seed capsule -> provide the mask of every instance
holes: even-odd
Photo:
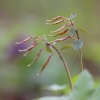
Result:
[[[51,20],[46,20],[47,22],[51,22],[59,19],[63,17],[64,16],[58,16],[56,17]]]
[[[36,75],[38,75],[43,71],[49,62],[52,56],[53,55],[50,55],[42,67],[41,71]]]
[[[37,54],[33,61],[33,62],[26,66],[31,66],[39,57],[41,53],[44,48],[42,48]]]
[[[24,43],[28,41],[32,38],[34,37],[32,36],[29,37],[25,39],[21,42],[16,42],[16,44],[20,44]]]
[[[67,29],[54,35],[50,35],[48,36],[53,36],[54,37],[62,35],[66,33],[69,29]]]

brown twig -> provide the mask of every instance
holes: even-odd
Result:
[[[66,70],[70,84],[71,89],[73,90],[73,86],[71,77],[70,72],[68,68],[68,66],[64,58],[59,50],[54,46],[50,44],[56,51],[59,55],[59,56],[62,60]]]

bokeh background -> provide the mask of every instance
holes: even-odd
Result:
[[[24,39],[29,36],[35,35],[39,35],[42,36],[46,33],[48,40],[53,40],[56,38],[52,38],[48,37],[48,33],[49,34],[51,30],[55,30],[60,27],[58,26],[48,26],[44,23],[46,19],[51,19],[56,16],[60,15],[68,17],[73,13],[75,13],[78,15],[74,19],[76,27],[83,28],[87,30],[89,34],[80,33],[80,35],[84,42],[83,51],[83,58],[84,68],[88,69],[90,72],[94,77],[94,79],[99,79],[100,75],[100,1],[98,0],[44,0],[0,0],[0,100],[30,100],[35,98],[38,97],[50,95],[50,93],[44,90],[41,90],[40,86],[44,86],[54,84],[64,85],[65,84],[69,84],[67,76],[64,68],[63,65],[58,56],[54,56],[46,68],[41,74],[40,76],[36,76],[36,74],[40,71],[41,67],[47,58],[49,54],[44,50],[42,54],[39,58],[31,67],[27,67],[27,64],[31,63],[37,52],[42,46],[38,46],[33,50],[25,57],[23,57],[23,53],[19,53],[18,50],[27,48],[30,44],[30,43],[31,42],[20,45],[16,45],[15,42],[20,41]],[[63,51],[63,54],[66,60],[70,70],[72,76],[79,74],[80,71],[79,66],[79,56],[77,51],[73,50],[73,48]],[[62,45],[67,44],[67,41],[64,42],[59,44],[58,47],[59,49]]]

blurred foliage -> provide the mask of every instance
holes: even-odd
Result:
[[[29,100],[33,98],[42,96],[47,93],[43,92],[40,91],[39,86],[44,85],[58,84],[61,85],[68,83],[65,70],[62,66],[64,66],[63,65],[58,58],[58,56],[56,56],[52,58],[50,63],[41,75],[37,77],[36,75],[38,71],[39,71],[41,66],[47,58],[48,57],[48,53],[43,52],[41,56],[37,62],[32,66],[31,67],[27,67],[27,63],[28,65],[32,60],[36,54],[39,47],[39,46],[32,51],[28,56],[23,58],[22,53],[17,52],[19,48],[22,49],[26,48],[29,44],[19,45],[21,46],[15,45],[15,42],[22,40],[28,36],[34,35],[38,35],[42,36],[45,34],[49,34],[49,31],[53,30],[59,27],[59,25],[54,27],[50,26],[50,27],[45,25],[45,20],[53,18],[55,16],[61,15],[65,16],[69,16],[73,13],[77,13],[78,16],[75,18],[75,22],[77,27],[82,27],[87,30],[89,34],[88,35],[80,34],[83,39],[84,44],[82,48],[83,50],[83,56],[84,68],[87,68],[90,72],[91,73],[99,79],[100,75],[100,58],[99,54],[100,50],[100,44],[99,46],[100,41],[99,36],[100,38],[100,22],[99,24],[100,13],[99,8],[100,10],[100,1],[98,0],[90,0],[92,1],[86,0],[82,1],[78,0],[7,0],[0,0],[0,99],[2,100],[6,100],[10,99],[15,100]],[[63,51],[63,54],[66,59],[67,62],[72,75],[73,76],[79,73],[78,55],[77,51],[73,53],[73,49],[70,49]],[[62,43],[57,47],[59,48],[60,45],[61,48]],[[66,41],[62,44],[66,45]],[[51,40],[51,38],[48,39]]]
[[[100,92],[100,83],[96,86],[94,88],[95,83],[96,84],[93,80],[92,76],[90,74],[87,70],[84,70],[83,73],[82,73],[79,75],[78,76],[75,83],[74,84],[74,90],[70,91],[69,92],[66,97],[65,95],[64,95],[60,97],[51,97],[53,96],[49,97],[43,97],[37,100],[99,100],[100,98],[100,94],[99,96]],[[56,91],[57,92],[57,90],[60,90],[61,93],[63,88],[63,91],[66,91],[67,86],[64,86],[62,89],[62,86],[60,86],[54,85],[53,87],[52,85],[50,89],[50,86],[46,89],[50,90],[51,88],[52,91]],[[56,87],[56,90],[55,89]]]

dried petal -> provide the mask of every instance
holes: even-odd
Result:
[[[25,39],[21,42],[16,42],[16,44],[20,44],[24,43],[28,41],[32,38],[34,37],[32,36],[29,37]]]
[[[42,67],[41,71],[36,75],[38,75],[43,71],[49,62],[51,57],[53,56],[51,55],[50,55],[47,60]]]

